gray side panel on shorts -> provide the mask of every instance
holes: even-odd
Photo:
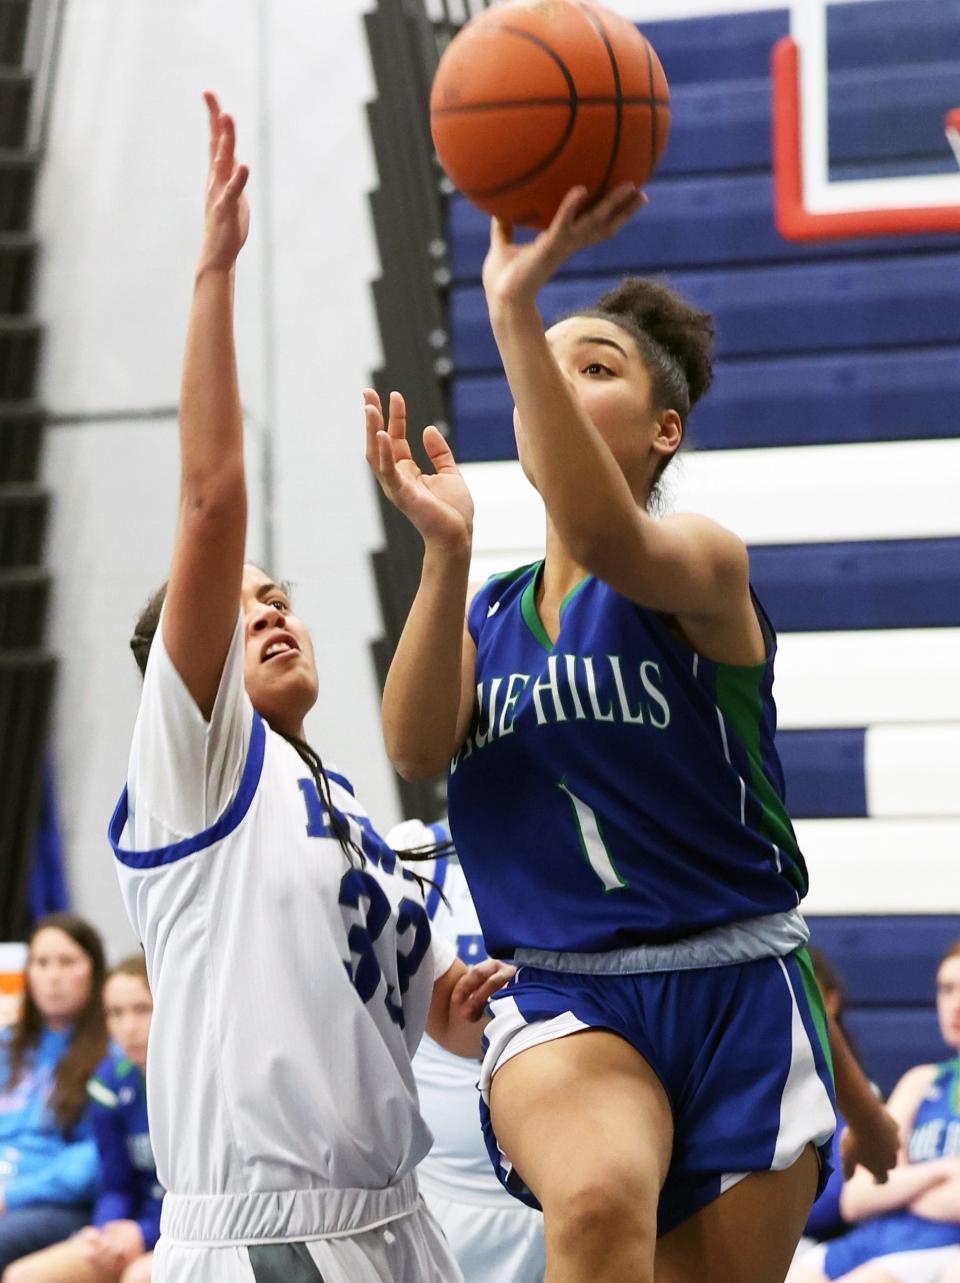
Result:
[[[248,1256],[257,1283],[324,1283],[323,1276],[311,1257],[305,1243],[284,1243],[248,1247]]]

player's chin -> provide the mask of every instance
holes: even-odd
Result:
[[[318,699],[318,682],[316,674],[305,664],[298,664],[284,671],[270,671],[256,674],[247,683],[247,693],[255,709],[272,726],[288,724],[301,721]]]

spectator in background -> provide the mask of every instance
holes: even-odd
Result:
[[[99,935],[91,925],[70,914],[60,913],[41,918],[30,935],[24,998],[20,1019],[0,1032],[0,1272],[24,1255],[64,1239],[87,1222],[96,1191],[99,1167],[91,1126],[86,1083],[108,1047],[101,993],[104,974],[103,948]]]
[[[101,1187],[91,1224],[73,1237],[19,1261],[7,1270],[2,1283],[150,1283],[153,1247],[158,1239],[162,1190],[158,1183],[148,1129],[144,1073],[153,1006],[143,954],[137,954],[116,965],[107,976],[103,995],[109,1033],[115,1044],[87,1086],[93,1101],[91,1116],[102,1172]]]
[[[954,1055],[944,1063],[917,1065],[903,1076],[890,1097],[887,1108],[899,1123],[905,1149],[885,1184],[875,1185],[866,1171],[858,1170],[842,1189],[839,1207],[844,1220],[859,1223],[848,1234],[810,1250],[791,1271],[787,1283],[824,1283],[828,1280],[844,1280],[848,1283],[942,1283],[943,1274],[960,1266],[960,965],[960,944],[958,940],[942,959],[936,975],[937,1011],[941,1033]],[[960,1279],[960,1271],[950,1277]]]
[[[450,1053],[425,1035],[413,1061],[421,1111],[434,1136],[433,1148],[417,1169],[422,1197],[444,1232],[467,1283],[542,1283],[545,1264],[543,1214],[517,1202],[503,1189],[492,1170],[480,1126],[478,1081],[481,1063]],[[453,944],[463,962],[472,966],[488,957],[474,905],[456,855],[442,856],[421,868],[435,882],[425,904],[435,933]],[[388,844],[398,850],[416,849],[449,840],[449,828],[444,824],[427,826],[417,819],[397,825],[388,835]]]

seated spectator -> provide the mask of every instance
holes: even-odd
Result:
[[[89,1115],[87,1080],[108,1049],[101,994],[104,971],[102,943],[94,928],[71,914],[54,914],[39,920],[30,937],[22,1011],[16,1022],[0,1031],[0,1273],[21,1257],[65,1238],[87,1223],[97,1189],[99,1166]]]
[[[158,1239],[162,1190],[158,1184],[148,1129],[144,1074],[153,1004],[142,953],[122,961],[108,973],[103,994],[108,1030],[115,1045],[87,1086],[93,1102],[91,1117],[102,1169],[101,1188],[91,1223],[70,1239],[25,1258],[8,1269],[2,1283],[150,1283],[153,1247]]]
[[[413,1062],[422,1113],[434,1136],[433,1148],[417,1169],[422,1197],[443,1229],[467,1283],[541,1283],[545,1266],[543,1216],[511,1198],[496,1179],[486,1150],[480,1125],[478,1089],[479,1063],[450,1054],[425,1035]],[[465,963],[472,965],[483,961],[487,955],[473,902],[455,854],[412,867],[436,883],[427,896],[427,908],[435,932],[452,943]],[[429,826],[413,819],[393,829],[387,839],[396,848],[412,849],[449,838],[446,826]]]
[[[803,1255],[788,1277],[788,1283],[823,1283],[827,1280],[845,1280],[854,1283],[939,1283],[946,1270],[955,1268],[960,1251],[960,1054],[960,966],[960,940],[941,961],[937,974],[937,1009],[942,1037],[956,1054],[947,1062],[917,1066],[905,1074],[891,1094],[887,1109],[897,1120],[905,1142],[900,1161],[884,1184],[875,1184],[869,1174],[859,1169],[840,1192],[840,1212],[845,1220],[858,1223],[850,1232]]]

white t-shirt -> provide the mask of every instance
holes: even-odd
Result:
[[[384,1189],[411,1171],[430,1148],[431,1136],[418,1108],[411,1058],[423,1034],[434,983],[453,963],[455,950],[432,936],[419,887],[378,836],[342,776],[331,776],[332,801],[368,857],[363,867],[350,867],[330,829],[309,769],[298,753],[255,714],[243,686],[243,618],[238,619],[210,722],[204,720],[163,646],[162,621],[151,650],[129,761],[127,786],[110,826],[124,900],[145,950],[155,1007],[149,1047],[148,1104],[159,1180],[177,1195],[239,1194],[279,1190]]]

